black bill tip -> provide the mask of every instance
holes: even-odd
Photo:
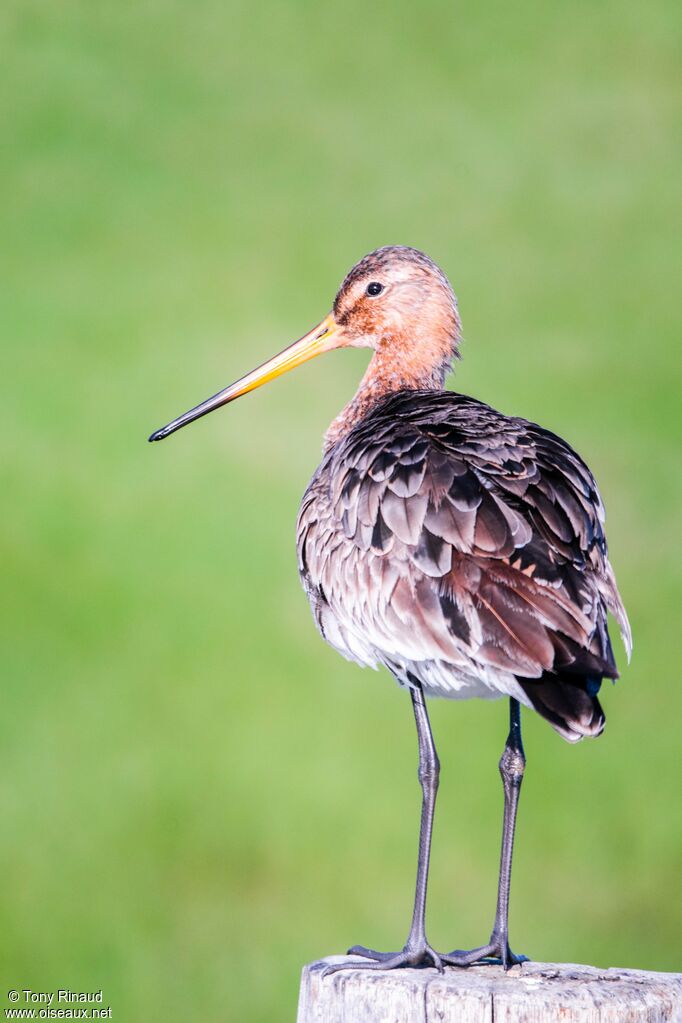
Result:
[[[152,433],[148,438],[149,442],[154,442],[159,441],[165,438],[210,412],[220,404],[224,392],[223,391],[173,420],[161,428]]]
[[[149,443],[162,440],[172,432],[168,427],[164,427],[152,433],[148,438]]]

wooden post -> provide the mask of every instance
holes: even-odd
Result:
[[[465,969],[448,967],[442,975],[432,968],[379,971],[346,970],[323,977],[324,966],[346,960],[351,967],[358,957],[330,957],[305,966],[302,976],[297,1023],[641,1023],[682,1023],[682,974],[661,973],[622,969],[601,969],[582,965],[527,962],[511,968],[506,975],[500,966],[478,965]]]

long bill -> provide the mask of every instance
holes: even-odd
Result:
[[[201,417],[272,380],[288,371],[325,352],[340,346],[342,331],[330,313],[324,320],[304,336],[254,370],[153,433],[149,438],[150,442],[159,441]]]

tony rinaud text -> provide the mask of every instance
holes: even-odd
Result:
[[[51,1005],[55,1002],[60,1003],[102,1003],[103,998],[103,994],[102,990],[90,992],[78,992],[68,989],[58,989],[57,991],[47,992],[35,991],[31,989],[21,989],[25,1002],[36,1003]]]

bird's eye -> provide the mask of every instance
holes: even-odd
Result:
[[[369,283],[366,289],[366,294],[373,297],[380,294],[383,290],[383,285],[378,282],[374,281]]]

